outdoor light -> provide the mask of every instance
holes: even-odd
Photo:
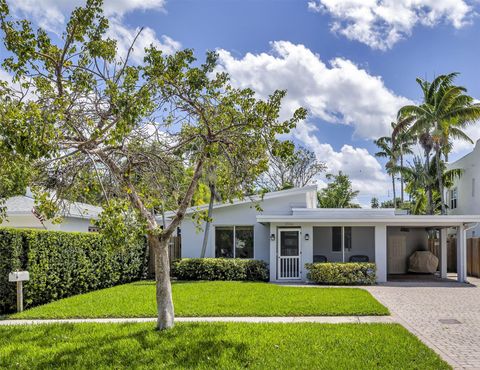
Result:
[[[307,232],[305,235],[305,240],[308,241],[309,239],[309,235]]]
[[[275,241],[275,234],[272,233],[270,237],[271,242],[272,241]]]

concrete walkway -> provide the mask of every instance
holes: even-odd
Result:
[[[392,319],[405,327],[436,352],[453,367],[457,369],[480,369],[480,280],[476,278],[469,278],[470,285],[453,282],[395,282],[377,286],[365,287],[372,295],[389,309],[392,314]]]
[[[301,317],[176,317],[175,322],[235,322],[258,323],[300,323],[304,322],[315,323],[327,323],[331,324],[346,323],[392,323],[394,322],[391,316],[305,316]],[[157,318],[97,318],[95,319],[56,319],[34,320],[30,319],[26,320],[0,320],[0,326],[11,325],[53,324],[56,323],[133,323],[154,322]]]

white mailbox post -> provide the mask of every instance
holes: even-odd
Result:
[[[9,274],[9,282],[16,282],[17,286],[17,312],[22,312],[23,310],[23,281],[28,281],[29,279],[29,272],[27,271],[15,271],[10,273]]]

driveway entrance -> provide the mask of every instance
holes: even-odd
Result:
[[[399,281],[365,288],[392,312],[394,320],[403,325],[454,367],[460,369],[480,369],[480,279],[474,278],[468,278],[470,284],[460,283],[452,281],[429,281],[403,282]],[[456,276],[448,276],[454,279]]]

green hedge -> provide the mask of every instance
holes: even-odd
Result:
[[[269,277],[269,271],[266,263],[258,260],[223,258],[185,258],[174,262],[172,268],[172,275],[180,280],[236,280],[259,281],[268,281]]]
[[[147,248],[144,239],[139,239],[130,245],[118,246],[113,246],[98,233],[80,233],[0,228],[0,313],[12,312],[16,307],[16,292],[15,284],[8,282],[8,273],[17,269],[30,271],[30,280],[24,284],[24,304],[26,308],[46,303],[66,297],[136,280],[144,277],[146,273]]]
[[[371,285],[376,283],[376,265],[373,263],[314,263],[304,265],[308,271],[307,278],[316,283],[334,285]]]

